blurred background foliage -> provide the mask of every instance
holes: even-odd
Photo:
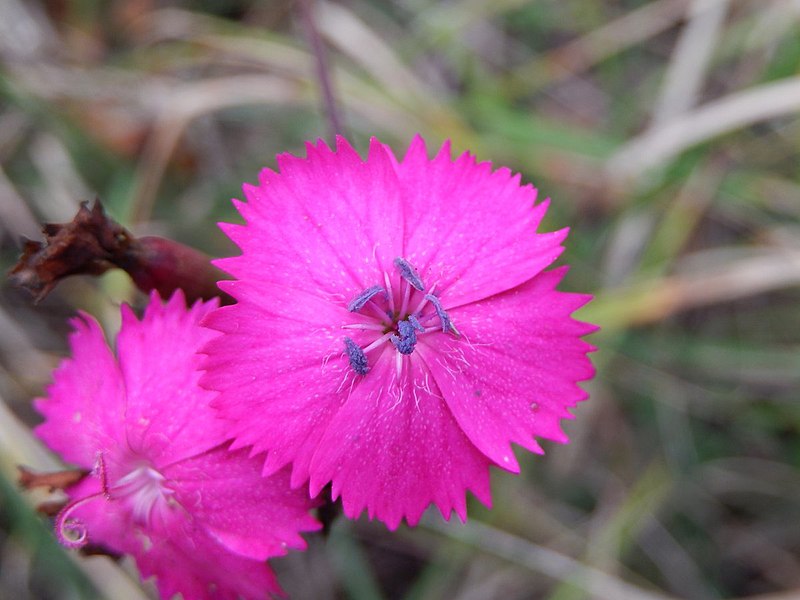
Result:
[[[574,422],[566,423],[570,446],[547,444],[545,457],[524,456],[522,476],[493,472],[494,509],[473,505],[466,527],[430,513],[419,528],[389,534],[379,523],[338,521],[328,540],[312,538],[310,551],[273,562],[293,598],[406,599],[578,599],[753,598],[775,600],[800,597],[800,190],[797,180],[800,166],[800,4],[795,0],[340,0],[334,1],[2,0],[0,10],[0,267],[5,273],[17,259],[21,234],[39,240],[40,222],[68,222],[81,201],[101,197],[111,214],[135,232],[169,236],[218,256],[235,252],[214,223],[236,218],[229,200],[280,152],[303,153],[303,140],[331,137],[313,46],[315,33],[325,52],[335,102],[348,135],[362,152],[373,134],[402,153],[415,131],[423,133],[433,148],[449,137],[455,148],[519,171],[554,200],[545,226],[572,228],[563,262],[572,265],[564,288],[594,293],[597,299],[579,315],[603,327],[593,338],[598,375]],[[113,328],[120,301],[142,301],[123,274],[67,280],[37,307],[26,294],[3,283],[0,292],[0,598],[144,598],[126,564],[64,553],[31,507],[43,498],[16,489],[16,463],[47,470],[58,465],[30,433],[38,418],[29,406],[65,352],[66,319],[81,308]]]

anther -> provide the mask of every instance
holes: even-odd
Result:
[[[390,340],[399,353],[408,355],[413,353],[417,340],[416,331],[418,326],[421,327],[418,320],[413,316],[416,325],[409,320],[400,321],[397,326],[399,335],[391,335]]]
[[[421,299],[414,309],[409,312],[412,314],[421,314],[422,310],[428,301],[426,295]],[[432,295],[434,292],[438,283],[439,282],[435,282],[428,290],[428,294]]]
[[[348,311],[353,312],[359,311],[362,308],[376,295],[384,291],[383,287],[376,285],[365,290],[351,300],[347,307]]]
[[[453,324],[447,313],[444,309],[439,299],[432,294],[425,295],[425,299],[431,302],[442,325],[442,332],[452,331],[454,334],[459,335],[459,333]]]
[[[359,375],[365,375],[369,372],[369,368],[367,358],[363,350],[349,337],[345,337],[344,340],[346,352],[348,356],[351,368]]]
[[[393,263],[398,269],[402,277],[413,287],[419,291],[424,291],[424,285],[416,269],[407,261],[403,257],[399,257],[394,259]]]
[[[416,316],[412,315],[408,316],[408,320],[415,330],[416,329],[418,331],[423,332],[425,331],[425,327],[421,325],[421,324],[419,320]]]

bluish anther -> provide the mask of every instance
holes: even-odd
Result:
[[[345,337],[344,340],[346,352],[348,356],[351,368],[359,375],[365,375],[369,372],[369,368],[366,355],[362,349],[349,337]]]
[[[398,269],[402,277],[413,287],[419,291],[424,291],[424,285],[416,269],[407,261],[403,258],[399,257],[394,259],[393,263]]]
[[[353,312],[359,311],[362,308],[376,295],[384,291],[383,286],[376,285],[365,290],[351,300],[347,307],[348,311]]]
[[[408,316],[408,320],[416,331],[424,332],[425,330],[424,326],[422,326],[419,320],[416,316],[412,315]]]
[[[442,332],[451,331],[458,336],[458,332],[449,317],[449,316],[442,306],[440,300],[432,294],[428,294],[424,297],[433,305],[437,315],[440,320],[442,327]]]
[[[399,335],[391,335],[390,340],[400,354],[409,355],[413,353],[417,340],[416,332],[417,328],[421,326],[416,318],[411,316],[408,320],[400,321],[397,326]],[[411,317],[416,323],[416,325],[411,322]]]

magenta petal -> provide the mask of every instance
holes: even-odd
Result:
[[[45,422],[36,428],[37,435],[69,462],[87,469],[93,469],[99,450],[117,447],[124,435],[125,390],[120,372],[100,326],[92,317],[84,314],[72,320],[74,331],[70,336],[72,358],[64,360],[53,374],[53,383],[48,389],[48,397],[35,400],[35,407],[45,418]]]
[[[509,289],[526,281],[551,264],[563,251],[561,243],[567,235],[567,229],[551,233],[535,233],[547,208],[547,201],[534,206],[537,195],[536,189],[529,185],[520,186],[520,177],[503,168],[493,171],[490,163],[477,163],[473,155],[464,154],[453,161],[450,157],[449,145],[445,144],[434,160],[429,160],[421,138],[416,138],[398,168],[398,173],[405,192],[404,201],[406,206],[405,257],[417,266],[423,275],[428,274],[447,291],[442,297],[449,307],[460,306]]]
[[[558,424],[562,418],[573,418],[567,409],[588,396],[575,382],[590,379],[595,372],[586,354],[594,348],[579,338],[597,328],[571,319],[570,314],[589,300],[586,296],[555,291],[555,287],[566,271],[559,269],[540,275],[515,289],[483,301],[453,310],[451,315],[458,325],[464,340],[441,336],[420,350],[457,421],[471,441],[496,464],[511,471],[518,471],[518,465],[508,443],[513,442],[531,451],[541,452],[533,436],[564,442],[566,438]]]
[[[316,530],[321,526],[309,513],[310,504],[305,489],[291,490],[289,484],[289,470],[283,470],[269,477],[260,477],[261,460],[248,457],[245,450],[230,452],[224,446],[164,469],[164,476],[175,482],[176,500],[202,523],[211,536],[230,551],[247,558],[262,559],[285,554],[289,548],[304,549],[307,545],[298,532]]]
[[[202,383],[212,389],[224,390],[214,404],[223,418],[231,422],[229,432],[237,438],[236,447],[252,445],[254,453],[269,450],[264,474],[274,473],[293,461],[292,485],[298,486],[308,479],[308,466],[324,427],[341,402],[340,392],[347,371],[337,324],[348,314],[345,309],[308,293],[279,286],[260,285],[257,292],[241,289],[234,283],[226,287],[241,298],[238,305],[217,310],[206,319],[207,325],[226,334],[214,339],[206,364],[207,374]],[[258,419],[255,428],[251,420],[254,416]]]
[[[185,599],[200,600],[270,599],[283,593],[272,570],[265,561],[247,558],[231,553],[202,531],[198,531],[194,523],[186,521],[167,538],[150,544],[143,540],[137,540],[140,548],[127,550],[136,557],[137,565],[143,578],[154,576],[161,598],[171,598],[180,592]]]
[[[439,391],[420,362],[413,360],[409,384],[396,394],[388,393],[367,379],[357,385],[328,427],[312,463],[311,494],[315,493],[331,479],[333,497],[341,495],[346,516],[356,518],[365,508],[370,517],[380,519],[394,530],[405,517],[410,525],[415,525],[429,504],[434,503],[447,519],[454,510],[463,521],[466,517],[466,490],[471,489],[484,504],[490,504],[488,461],[465,436],[453,418]],[[372,374],[376,381],[388,381],[393,375],[393,361],[379,361]]]
[[[245,186],[246,203],[237,203],[237,207],[247,222],[247,227],[223,225],[224,229],[243,251],[243,256],[220,260],[216,263],[227,272],[240,279],[256,276],[261,280],[303,290],[335,290],[348,300],[361,291],[377,276],[392,269],[392,260],[402,254],[402,240],[395,232],[403,230],[401,192],[393,165],[382,145],[375,140],[371,146],[369,162],[363,161],[341,137],[335,153],[322,144],[308,146],[309,159],[301,159],[286,154],[277,158],[283,173],[262,171],[259,187]]]
[[[128,306],[122,307],[122,325],[117,341],[119,363],[126,385],[127,394],[126,415],[129,443],[134,452],[145,454],[157,464],[168,464],[214,447],[226,439],[223,424],[208,405],[217,394],[200,388],[198,384],[200,377],[199,365],[203,357],[197,354],[198,348],[215,336],[214,332],[198,326],[199,320],[216,307],[216,302],[199,303],[187,311],[183,295],[180,291],[163,305],[155,294],[140,322]]]
[[[99,496],[76,509],[72,515],[88,529],[89,543],[106,547],[114,552],[132,555],[143,579],[154,577],[161,598],[171,598],[180,592],[185,599],[199,600],[237,599],[241,596],[250,599],[267,599],[282,593],[276,577],[265,561],[251,559],[229,551],[206,533],[200,523],[184,515],[159,534],[137,527],[130,519],[130,514],[123,503],[107,501]],[[71,492],[78,497],[99,491],[99,485],[75,487]]]

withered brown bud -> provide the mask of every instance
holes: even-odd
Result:
[[[181,288],[190,302],[198,298],[207,299],[217,296],[224,296],[215,283],[219,280],[226,278],[225,274],[211,264],[208,256],[197,250],[165,238],[147,236],[136,239],[122,258],[114,263],[126,271],[140,290],[147,291],[154,289],[164,298],[169,297],[176,288]]]
[[[51,492],[57,489],[63,489],[77,483],[87,475],[88,471],[77,469],[71,469],[55,472],[36,473],[27,468],[22,466],[18,466],[19,474],[19,483],[22,488],[27,489],[31,489],[39,487],[47,487]]]
[[[169,297],[178,288],[183,290],[188,302],[220,296],[224,304],[231,299],[217,288],[216,283],[226,275],[210,263],[209,257],[199,251],[168,239],[156,237],[135,238],[131,233],[106,215],[100,202],[96,200],[92,208],[84,201],[72,222],[64,224],[48,224],[43,227],[44,243],[26,240],[21,257],[9,274],[12,283],[30,291],[38,302],[46,296],[62,278],[78,274],[99,275],[112,268],[119,267],[126,271],[140,290],[147,292],[156,289],[163,298]]]
[[[100,275],[114,266],[112,260],[114,255],[124,251],[130,244],[131,234],[106,216],[100,203],[96,201],[92,210],[84,201],[72,222],[64,224],[47,224],[43,226],[44,243],[26,240],[21,257],[10,273],[11,282],[28,290],[35,296],[37,302],[44,298],[61,278],[76,274]]]

